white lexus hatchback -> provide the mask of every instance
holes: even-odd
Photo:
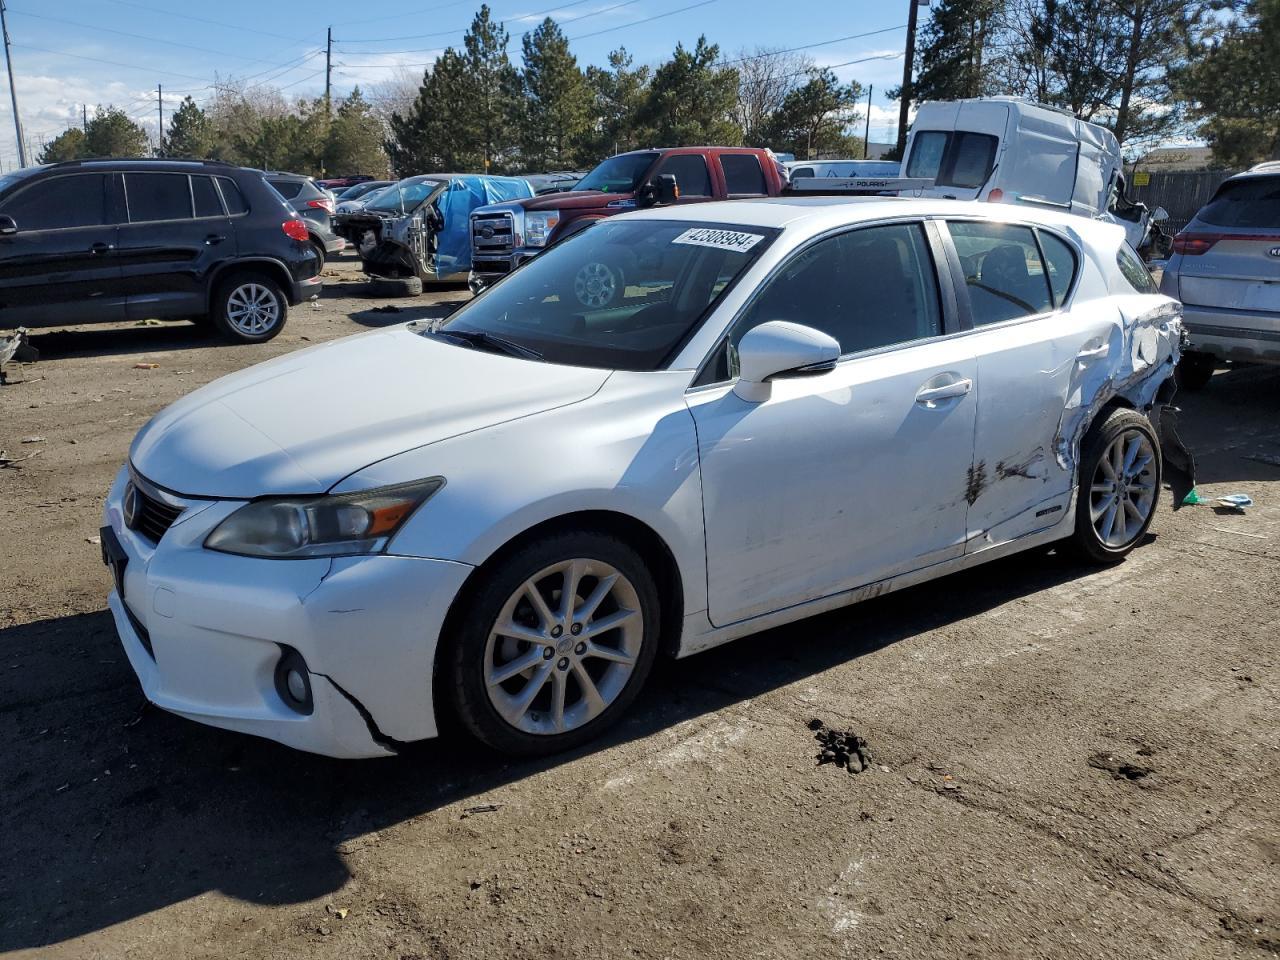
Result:
[[[1012,553],[1060,542],[1095,562],[1117,561],[1143,539],[1161,492],[1159,417],[1183,337],[1177,302],[1158,293],[1118,227],[1029,209],[929,200],[788,198],[659,208],[608,219],[552,248],[443,321],[411,323],[300,351],[214,382],[161,412],[138,435],[106,501],[103,553],[116,578],[109,600],[124,647],[148,698],[166,711],[340,758],[381,755],[434,734],[450,710],[480,739],[508,753],[540,753],[577,745],[616,720],[636,696],[658,654],[685,656],[744,635]]]

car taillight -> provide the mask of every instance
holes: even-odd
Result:
[[[333,200],[327,198],[315,199],[307,201],[308,207],[323,209],[331,215],[335,212],[335,206]]]
[[[995,203],[1002,202],[1004,194],[1001,188],[994,188],[988,193],[986,201]]]
[[[1174,253],[1190,256],[1197,256],[1208,252],[1223,236],[1219,234],[1180,233],[1174,237],[1172,248]]]
[[[282,231],[289,237],[294,240],[306,242],[309,238],[306,226],[298,219],[293,219],[282,222]]]

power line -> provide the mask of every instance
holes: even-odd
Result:
[[[898,26],[885,28],[836,38],[779,50],[769,50],[761,52],[763,56],[772,56],[805,50],[855,39],[859,39],[899,30],[906,29],[906,24]],[[754,54],[720,62],[718,66],[727,66],[756,59]]]
[[[105,64],[128,69],[141,70],[156,74],[160,74],[201,81],[205,78],[169,71],[159,70],[153,67],[134,64],[130,64],[100,58],[92,57],[44,48],[24,43],[13,45],[49,54]]]
[[[242,23],[236,24],[194,16],[187,14],[150,6],[130,0],[110,0],[110,2],[150,12],[222,27],[240,32],[247,32],[275,38],[298,42],[298,38],[270,32],[246,26]]]
[[[363,18],[347,21],[336,22],[334,26],[340,26],[378,22],[394,19],[403,19],[454,7],[473,4],[474,0],[454,0],[452,2],[432,7],[369,18]]]
[[[589,38],[661,19],[717,2],[719,0],[703,0],[701,2],[624,24],[590,33],[568,38],[570,40],[577,40]]]
[[[446,36],[470,29],[470,25],[425,34],[411,35],[404,35],[380,38],[350,38],[339,42],[362,43],[391,42],[402,40],[427,39],[439,36]],[[510,17],[496,22],[500,25],[539,17],[553,12],[578,6],[592,0],[572,0],[572,2],[561,3],[551,8],[533,13]],[[123,0],[114,0],[115,3]]]

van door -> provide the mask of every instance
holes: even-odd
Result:
[[[953,122],[944,111],[930,111],[927,129],[922,125],[913,131],[911,147],[905,168],[905,177],[934,179],[934,188],[923,191],[923,195],[952,199],[971,200],[984,197],[1000,174],[996,169],[1000,161],[1000,150],[1009,120],[1009,105],[1004,103],[979,102],[956,104]],[[943,125],[952,121],[955,127],[948,129]]]

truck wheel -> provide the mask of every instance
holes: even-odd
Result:
[[[574,294],[580,304],[591,309],[604,309],[619,303],[623,298],[625,290],[625,277],[621,268],[593,260],[582,266],[574,277]]]
[[[423,284],[421,279],[415,276],[399,278],[392,278],[371,276],[369,281],[372,294],[379,297],[407,297],[420,295],[423,291]]]
[[[1159,441],[1147,417],[1130,409],[1118,408],[1090,428],[1081,446],[1075,530],[1067,545],[1078,558],[1096,564],[1118,563],[1133,549],[1149,528],[1159,500],[1162,468]]]
[[[1210,354],[1193,351],[1189,351],[1183,355],[1176,369],[1177,385],[1190,391],[1200,390],[1208,384],[1216,368],[1216,359]]]
[[[288,303],[278,282],[265,273],[245,271],[235,273],[220,283],[213,301],[212,315],[214,324],[223,336],[237,343],[260,343],[273,339],[283,328],[287,319]]]

